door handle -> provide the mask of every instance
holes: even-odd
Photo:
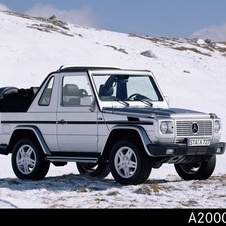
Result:
[[[64,119],[60,119],[62,120],[58,121],[58,124],[66,124],[67,123]]]

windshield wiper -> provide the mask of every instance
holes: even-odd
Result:
[[[116,97],[115,96],[114,100],[121,104],[125,105],[127,108],[129,105],[129,103],[120,99]]]
[[[153,105],[154,104],[150,101],[152,100],[147,97],[138,93],[136,93],[132,95],[127,99],[130,99],[131,101],[131,97],[134,101],[141,101],[143,103],[147,104],[147,105],[152,107]]]
[[[153,103],[148,99],[140,99],[141,102],[146,104],[151,107],[153,106]]]

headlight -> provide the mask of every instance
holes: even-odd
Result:
[[[171,121],[162,121],[160,125],[160,129],[161,133],[166,134],[167,134],[171,133],[172,135],[173,131],[173,122]]]
[[[214,121],[214,131],[215,133],[219,133],[221,128],[221,125],[219,120],[215,120],[217,121]]]

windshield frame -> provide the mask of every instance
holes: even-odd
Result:
[[[154,105],[160,105],[164,107],[168,106],[162,93],[153,75],[150,71],[122,70],[96,70],[90,72],[92,81],[98,101],[101,106],[116,106],[125,107],[132,106],[149,107],[153,104]],[[131,77],[141,78],[149,78],[144,82],[150,81],[151,86],[153,90],[155,97],[153,100],[150,96],[141,95],[145,97],[141,99],[145,99],[145,101],[140,101],[142,100],[138,98],[130,99],[126,99],[129,97],[129,93],[124,93],[122,97],[116,94],[116,90],[119,91],[114,87],[119,81],[121,77],[124,82],[128,82],[125,80]],[[107,83],[107,88],[115,89],[110,91],[109,95],[103,98],[100,94],[100,86],[104,84],[106,85],[106,81]],[[140,90],[141,93],[144,87],[141,87]],[[97,78],[101,78],[99,82]],[[108,77],[111,75],[111,78]]]

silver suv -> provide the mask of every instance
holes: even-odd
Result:
[[[8,96],[7,104],[16,100],[17,110],[6,110],[1,112],[0,153],[7,154],[12,153],[12,164],[14,172],[19,179],[41,179],[45,177],[49,169],[50,162],[56,166],[63,166],[69,162],[76,162],[77,168],[80,174],[85,174],[93,177],[104,178],[110,173],[118,183],[124,185],[144,183],[148,178],[152,169],[161,167],[163,163],[174,164],[176,172],[183,180],[204,180],[211,176],[215,168],[217,154],[223,154],[225,150],[225,142],[220,142],[221,134],[221,121],[216,115],[186,109],[170,108],[153,75],[150,71],[142,70],[132,70],[102,67],[92,67],[62,66],[60,69],[49,74],[35,94],[29,94],[31,102],[22,103],[23,97]]]

